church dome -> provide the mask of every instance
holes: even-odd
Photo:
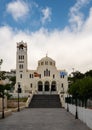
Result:
[[[46,55],[46,57],[44,57],[40,60],[38,62],[38,66],[46,65],[50,65],[55,66],[55,61]]]

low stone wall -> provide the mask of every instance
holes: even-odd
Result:
[[[18,108],[13,108],[9,109],[5,109],[4,112],[4,116],[6,117],[11,115],[13,111],[14,112],[17,112]],[[26,108],[25,107],[25,106],[20,106],[20,111]],[[2,111],[0,111],[0,120],[2,117]]]
[[[11,109],[9,110],[5,110],[4,113],[5,117],[6,117],[12,114],[12,110]],[[0,118],[2,118],[2,112],[0,112]]]
[[[12,112],[17,112],[18,108],[18,101],[11,100],[7,100],[7,103],[5,103],[5,106],[8,105],[7,106],[7,108],[5,107],[4,111],[4,113],[5,117],[6,117],[12,114]],[[26,107],[25,104],[27,103],[23,102],[19,102],[20,110],[22,110]],[[1,108],[2,104],[2,98],[1,101],[0,108],[1,106],[0,111],[0,118],[2,118],[2,106]]]
[[[83,107],[81,107],[77,106],[78,117],[81,121],[85,123],[88,127],[92,129],[92,109],[86,109]],[[76,106],[74,105],[72,105],[68,104],[69,112],[73,114],[74,116],[76,112]],[[67,109],[67,104],[65,104],[65,108]]]
[[[31,94],[27,93],[20,93],[19,96],[20,98],[27,97]],[[10,93],[13,97],[14,98],[18,98],[18,93]]]
[[[18,108],[14,108],[13,107],[12,112],[17,112],[18,110]],[[20,109],[21,110],[25,109],[25,106],[21,106]]]
[[[17,108],[18,104],[18,101],[10,100],[8,100],[7,103],[7,107],[10,108]],[[20,107],[21,106],[25,106],[25,102],[19,102]]]
[[[5,97],[4,100],[4,107],[7,108],[7,97]],[[2,98],[0,98],[0,109],[2,109]]]

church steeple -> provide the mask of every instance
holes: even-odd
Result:
[[[46,54],[46,57],[48,57],[48,51]]]

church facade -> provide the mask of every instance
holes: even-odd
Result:
[[[24,94],[55,94],[59,94],[62,102],[64,102],[67,94],[68,85],[67,72],[64,70],[58,70],[56,66],[56,62],[52,59],[46,55],[46,57],[44,57],[38,61],[38,64],[37,69],[33,70],[28,70],[27,63],[28,63],[27,58],[27,43],[25,43],[22,41],[18,43],[17,44],[16,61],[16,79],[15,92],[17,92],[19,85],[21,88],[21,93]]]

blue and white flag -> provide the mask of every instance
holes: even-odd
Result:
[[[60,72],[60,76],[66,76],[68,74],[65,72]]]

